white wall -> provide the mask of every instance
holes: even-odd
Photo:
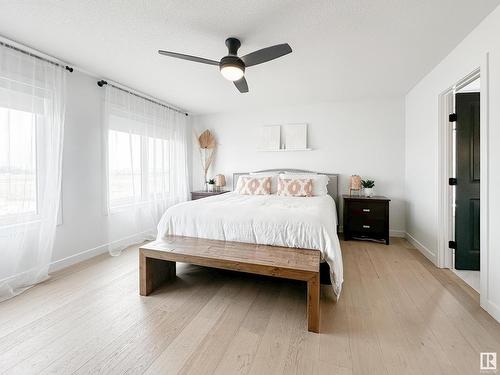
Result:
[[[298,106],[255,111],[195,116],[191,119],[193,127],[198,133],[207,128],[213,130],[218,142],[218,148],[215,162],[210,175],[221,173],[229,177],[228,183],[231,187],[231,177],[233,172],[244,172],[272,168],[296,168],[340,174],[339,188],[342,193],[348,192],[349,175],[356,174],[376,180],[376,193],[391,197],[390,210],[390,227],[393,235],[403,235],[405,230],[404,194],[404,103],[402,99],[327,103],[310,106]],[[259,130],[262,125],[296,123],[308,123],[309,146],[315,150],[308,152],[258,152],[259,138]],[[193,186],[201,189],[203,180],[198,149],[193,147]]]
[[[488,146],[489,169],[483,164],[481,168],[483,182],[485,176],[489,175],[488,186],[481,187],[489,190],[489,212],[486,222],[481,222],[482,230],[486,230],[489,222],[490,231],[486,244],[489,248],[489,265],[488,280],[482,280],[481,303],[491,314],[500,320],[500,273],[496,271],[500,268],[500,237],[495,234],[495,229],[500,227],[500,197],[495,192],[500,183],[500,148],[495,146],[500,145],[500,8],[497,8],[474,30],[438,65],[406,95],[406,196],[408,201],[406,222],[408,233],[435,257],[437,253],[438,237],[438,95],[478,67],[485,68],[483,64],[488,53],[489,67],[488,83],[482,70],[481,89],[489,85],[489,112],[487,117],[481,120],[489,120],[489,135],[482,134],[481,144],[483,149]],[[488,285],[488,290],[482,289]],[[483,96],[488,93],[482,91]]]
[[[75,71],[67,76],[67,100],[64,143],[62,180],[62,224],[57,227],[56,236],[52,259],[53,263],[52,270],[58,269],[106,251],[110,237],[117,241],[136,236],[137,228],[130,226],[130,220],[123,220],[124,212],[105,216],[101,127],[104,93],[104,89],[97,86],[97,78],[86,75]],[[187,156],[192,157],[190,148]],[[152,228],[140,228],[145,231]]]
[[[107,243],[107,224],[104,212],[104,203],[102,177],[102,155],[101,134],[102,106],[104,95],[104,90],[96,85],[97,79],[75,71],[67,76],[67,97],[64,144],[62,180],[62,224],[57,227],[55,244],[53,252],[53,261],[60,260],[91,249],[102,252],[106,248],[99,248]]]

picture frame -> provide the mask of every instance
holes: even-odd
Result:
[[[281,133],[281,129],[280,125],[266,125],[261,127],[261,140],[260,149],[266,151],[278,151],[280,148]]]
[[[288,150],[307,150],[307,123],[300,123],[298,124],[291,124],[283,125],[283,136],[285,148]]]

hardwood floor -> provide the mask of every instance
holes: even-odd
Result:
[[[248,275],[187,265],[178,265],[176,281],[159,289],[148,297],[139,297],[137,247],[127,250],[119,257],[100,256],[57,273],[51,279],[19,296],[0,304],[0,373],[15,374],[122,374],[213,374],[479,374],[479,352],[500,352],[500,325],[479,307],[479,295],[450,271],[437,269],[403,239],[393,239],[390,246],[358,241],[342,242],[345,273],[344,289],[338,304],[334,299],[329,288],[322,285],[320,334],[308,333],[306,315],[306,283]]]

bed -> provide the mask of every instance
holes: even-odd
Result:
[[[337,232],[338,216],[337,212],[338,192],[338,175],[321,173],[328,176],[327,195],[310,197],[285,197],[274,195],[242,195],[232,192],[198,200],[181,203],[168,209],[159,222],[157,240],[161,240],[173,235],[193,238],[276,246],[287,248],[320,250],[322,261],[328,262],[334,294],[340,295],[343,279],[342,257]],[[270,172],[315,173],[310,171],[291,169],[275,169],[255,172],[260,173]],[[247,173],[234,173],[233,178],[233,189],[239,176]]]

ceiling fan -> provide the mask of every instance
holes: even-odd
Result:
[[[248,92],[248,85],[244,76],[245,70],[248,67],[264,63],[288,54],[292,52],[291,47],[286,43],[272,46],[258,50],[238,58],[237,52],[241,45],[240,39],[231,37],[226,39],[225,43],[228,49],[228,55],[223,57],[220,61],[217,61],[189,55],[167,51],[159,50],[159,54],[206,64],[219,66],[221,74],[228,80],[233,81],[238,90],[242,93]]]

